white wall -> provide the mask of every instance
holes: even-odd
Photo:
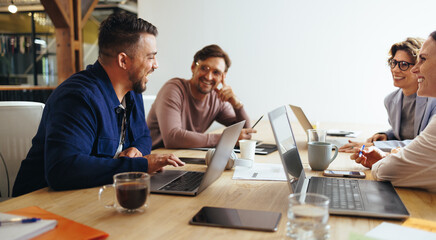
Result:
[[[310,119],[321,121],[387,123],[387,117],[383,103],[384,97],[394,89],[389,69],[386,62],[390,45],[411,36],[427,38],[430,32],[436,29],[436,1],[432,0],[301,0],[142,0],[138,2],[138,15],[158,27],[158,54],[159,68],[149,80],[147,94],[156,94],[165,81],[173,77],[191,78],[190,67],[194,53],[206,45],[214,43],[219,44],[230,56],[233,63],[227,76],[228,82],[243,101],[251,117],[256,118],[280,105],[290,103],[302,106]]]

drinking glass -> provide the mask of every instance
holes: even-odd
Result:
[[[307,130],[308,134],[308,142],[324,142],[326,141],[326,137],[327,131],[323,129],[309,129]]]
[[[106,208],[114,208],[121,212],[131,213],[138,212],[143,212],[144,208],[147,207],[147,202],[149,198],[150,192],[150,175],[146,173],[140,172],[127,172],[123,173],[120,173],[113,176],[114,182],[113,184],[107,185],[101,187],[99,193],[99,201],[103,203]],[[108,198],[110,200],[108,204],[107,202]]]
[[[289,195],[288,217],[287,230],[287,236],[299,240],[324,240],[329,238],[329,227],[327,224],[329,216],[328,209],[329,201],[328,197],[320,194],[308,193],[299,193]]]

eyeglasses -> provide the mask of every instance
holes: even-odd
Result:
[[[212,71],[212,75],[216,78],[221,78],[223,76],[223,72],[220,71],[220,70],[212,68],[206,65],[201,64],[201,65],[197,62],[196,61],[196,65],[199,66],[200,72],[202,74],[207,74],[211,71]]]
[[[388,62],[389,65],[391,69],[394,69],[397,64],[398,64],[399,69],[403,71],[404,71],[408,70],[411,65],[415,65],[414,63],[410,63],[405,61],[397,61],[393,59],[390,59]]]

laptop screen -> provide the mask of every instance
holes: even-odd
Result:
[[[297,118],[300,124],[303,128],[304,129],[306,134],[308,134],[307,130],[312,129],[314,128],[303,111],[300,107],[292,105],[289,105],[294,114]]]
[[[293,133],[290,125],[289,120],[287,113],[286,107],[282,106],[270,112],[269,115],[270,121],[275,138],[276,144],[278,149],[291,191],[295,193],[296,192],[300,192],[305,176],[304,171]],[[301,177],[301,181],[297,181],[300,179]]]

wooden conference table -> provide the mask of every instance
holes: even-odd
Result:
[[[144,213],[129,215],[119,213],[114,210],[104,208],[97,200],[98,188],[55,192],[46,188],[29,194],[0,203],[0,212],[8,211],[35,205],[51,212],[109,233],[109,239],[235,239],[286,239],[287,205],[287,197],[290,193],[286,182],[264,181],[232,180],[233,170],[228,170],[214,183],[196,197],[192,197],[152,194],[149,203],[149,207]],[[282,216],[277,232],[264,232],[188,225],[189,220],[203,206],[211,206],[272,211],[282,212]],[[401,221],[355,217],[337,216],[331,215],[329,221],[331,239],[347,239],[351,232],[363,234],[385,221],[401,224]],[[413,217],[436,221],[436,195],[420,190],[397,188],[398,193]],[[340,153],[335,161],[330,165],[329,169],[362,170],[367,173],[367,179],[371,179],[370,171],[350,160],[348,154]],[[304,165],[310,175],[321,175],[321,173],[310,171],[307,162],[307,152],[306,137],[299,124],[294,124],[296,139]],[[268,121],[261,121],[257,128],[258,132],[253,138],[262,140],[267,143],[274,143],[272,132]],[[362,131],[360,137],[365,138],[385,127],[360,125],[358,130],[351,125],[341,124],[339,128],[336,123],[336,128]],[[205,152],[190,150],[171,150],[159,149],[153,153],[173,153],[180,157],[203,157]],[[256,155],[255,162],[280,163],[278,151],[265,156]],[[187,164],[184,169],[204,171],[206,167],[201,165],[193,165]],[[323,123],[323,127],[327,128],[330,126]]]

